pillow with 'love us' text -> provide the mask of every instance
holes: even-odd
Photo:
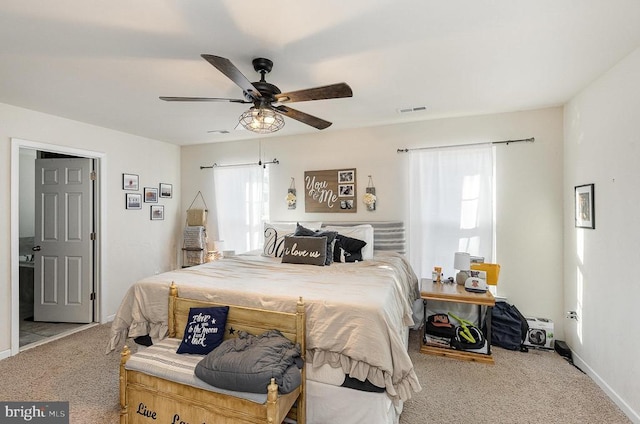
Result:
[[[327,237],[297,236],[286,236],[284,242],[284,246],[282,259],[282,263],[305,264],[324,266],[326,259],[326,253]]]

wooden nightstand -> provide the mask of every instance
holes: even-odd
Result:
[[[444,356],[462,360],[473,361],[493,364],[494,360],[491,354],[491,312],[495,302],[493,295],[488,291],[484,293],[476,293],[466,291],[463,285],[443,283],[434,283],[428,279],[421,279],[421,297],[424,303],[425,323],[426,321],[427,301],[430,300],[478,305],[478,322],[481,323],[482,311],[482,306],[487,306],[486,319],[486,324],[487,354],[457,350],[451,348],[432,346],[424,344],[424,337],[420,337],[420,353]]]

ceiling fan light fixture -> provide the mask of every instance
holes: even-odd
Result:
[[[284,126],[284,120],[282,116],[271,109],[265,108],[260,108],[252,107],[241,115],[238,122],[246,129],[253,132],[263,134],[276,132]]]
[[[244,129],[257,133],[267,134],[280,130],[284,125],[284,116],[320,130],[328,128],[332,123],[325,120],[286,106],[280,105],[274,106],[274,103],[284,103],[352,97],[353,92],[350,86],[344,82],[283,93],[278,87],[265,80],[265,75],[272,70],[273,62],[265,58],[255,58],[252,62],[255,71],[261,75],[260,81],[251,82],[242,73],[229,59],[209,54],[203,54],[200,56],[242,89],[243,95],[242,99],[199,97],[171,97],[161,96],[160,99],[166,101],[189,102],[227,102],[249,104],[255,105],[240,116],[236,130],[241,124]]]

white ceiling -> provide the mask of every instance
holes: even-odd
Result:
[[[251,82],[260,79],[250,63],[254,57],[273,59],[274,69],[265,79],[285,92],[342,82],[350,84],[355,96],[348,98],[286,104],[334,123],[324,131],[437,118],[524,110],[561,105],[640,45],[640,0],[274,0],[270,1],[234,0],[1,0],[0,9],[0,102],[181,145],[263,137],[243,130],[234,130],[239,116],[249,105],[230,103],[191,103],[159,101],[158,96],[185,96],[242,98],[242,90],[199,56],[204,53],[227,57]],[[320,131],[285,117],[286,125],[276,136]],[[399,109],[426,106],[427,111],[399,114]],[[214,130],[229,130],[226,135],[207,132]]]

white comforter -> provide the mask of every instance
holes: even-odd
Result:
[[[171,282],[176,282],[181,297],[276,310],[295,312],[295,300],[302,296],[306,306],[307,353],[306,358],[314,367],[328,363],[361,380],[368,378],[375,385],[386,388],[387,394],[394,400],[406,400],[421,388],[401,336],[403,327],[413,325],[412,306],[419,293],[417,278],[403,256],[389,252],[379,252],[373,260],[356,263],[336,263],[324,267],[294,264],[283,264],[279,258],[270,258],[257,255],[241,255],[189,268],[168,272],[141,280],[130,288],[124,298],[112,325],[108,351],[112,351],[127,337],[136,337],[148,334],[155,339],[165,338],[168,330],[168,289]]]

